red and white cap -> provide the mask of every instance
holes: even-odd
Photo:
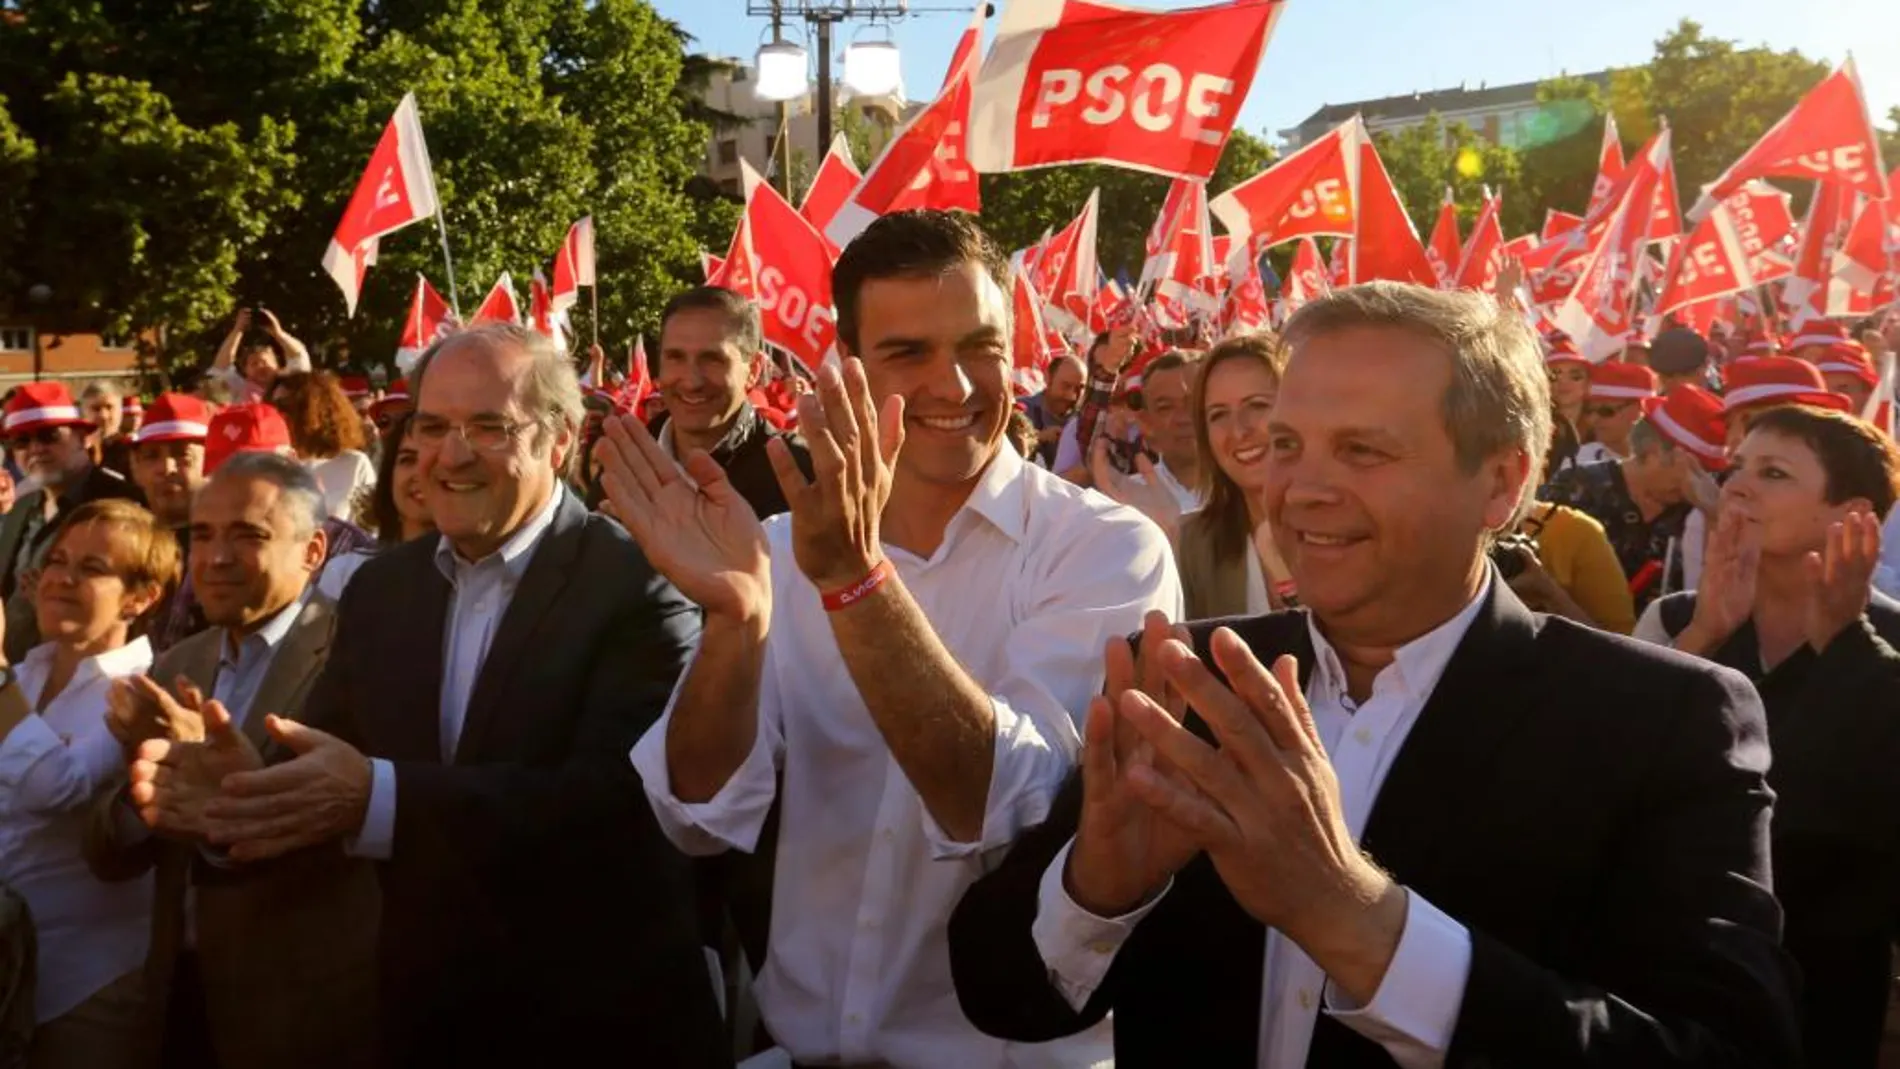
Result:
[[[1642,401],[1645,418],[1662,434],[1677,446],[1692,454],[1706,470],[1718,471],[1727,467],[1723,402],[1708,391],[1691,384],[1679,384],[1665,395],[1648,397]]]
[[[208,437],[212,420],[209,405],[195,395],[169,392],[158,396],[151,407],[147,419],[134,434],[134,443],[184,441],[203,441]]]
[[[1779,351],[1779,346],[1774,337],[1764,331],[1758,329],[1750,332],[1747,336],[1745,346],[1745,352],[1751,357],[1764,357],[1776,355]]]
[[[1649,368],[1641,365],[1622,362],[1609,362],[1592,367],[1587,396],[1589,400],[1639,400],[1655,395],[1657,386],[1656,374]]]
[[[1816,364],[1817,369],[1823,375],[1836,374],[1853,375],[1873,390],[1879,387],[1879,375],[1867,350],[1858,342],[1843,340],[1832,345]]]
[[[1545,358],[1547,365],[1566,363],[1574,363],[1590,367],[1590,362],[1581,354],[1570,337],[1562,332],[1555,332],[1546,338],[1546,354]]]
[[[204,470],[208,475],[230,457],[242,452],[267,452],[288,453],[292,447],[287,423],[281,413],[273,406],[261,402],[224,407],[210,421],[206,442]]]
[[[27,435],[46,429],[70,426],[94,429],[93,421],[81,414],[65,384],[57,380],[20,384],[5,405],[4,432],[9,437]]]
[[[140,397],[136,394],[130,394],[123,400],[122,413],[128,415],[142,415],[144,410],[143,403]]]
[[[1789,351],[1796,351],[1810,345],[1828,346],[1840,341],[1847,340],[1847,333],[1843,326],[1831,320],[1817,318],[1809,321],[1801,327],[1789,343]]]
[[[392,383],[383,396],[371,404],[369,411],[372,419],[379,418],[382,412],[393,407],[407,407],[412,405],[412,399],[406,378],[399,378]]]
[[[371,392],[371,383],[367,377],[351,375],[339,377],[339,385],[346,396],[353,401],[359,400],[368,396]]]
[[[1765,403],[1813,405],[1845,411],[1848,406],[1846,397],[1828,391],[1820,371],[1815,365],[1793,357],[1772,356],[1733,362],[1725,371],[1723,406],[1726,413]]]

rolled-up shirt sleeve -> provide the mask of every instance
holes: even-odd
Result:
[[[1104,676],[1103,651],[1108,638],[1137,632],[1147,611],[1158,609],[1179,620],[1183,610],[1182,593],[1169,544],[1159,528],[1130,509],[1120,508],[1087,514],[1088,530],[1053,531],[1046,557],[1031,556],[1033,574],[1005,577],[1001,588],[1016,600],[1017,623],[1007,640],[1007,671],[991,692],[994,727],[993,763],[982,830],[976,841],[958,842],[947,835],[923,807],[924,833],[935,858],[945,860],[1001,849],[1042,819],[1074,764],[1080,745],[1080,726],[1091,698],[1101,691]]]
[[[1075,903],[1064,887],[1063,876],[1073,842],[1063,847],[1044,872],[1039,888],[1037,911],[1031,929],[1032,938],[1054,984],[1074,1010],[1081,1011],[1103,981],[1123,945],[1138,923],[1158,904],[1172,885],[1172,880],[1161,891],[1129,913],[1113,918],[1098,917]]]
[[[761,678],[758,723],[753,746],[739,767],[713,797],[702,803],[683,802],[673,792],[666,757],[666,738],[681,692],[694,667],[683,673],[664,714],[644,733],[630,752],[630,759],[640,777],[659,826],[678,849],[691,856],[706,856],[732,849],[753,853],[776,794],[783,744],[780,710],[774,688],[774,646],[768,639]]]
[[[1324,997],[1327,1013],[1360,1034],[1380,1044],[1402,1069],[1438,1069],[1443,1065],[1459,1016],[1473,956],[1469,930],[1408,888],[1406,922],[1397,950],[1371,1002],[1358,1007],[1329,980]]]
[[[28,715],[0,744],[0,811],[47,813],[61,811],[88,804],[99,791],[124,774],[125,760],[119,744],[104,727],[84,732],[70,741],[60,736],[42,717]]]

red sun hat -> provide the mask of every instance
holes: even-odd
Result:
[[[134,444],[144,444],[149,442],[204,441],[208,438],[212,421],[209,406],[201,399],[193,395],[167,392],[156,398],[148,413],[148,417],[134,434]]]
[[[245,452],[268,452],[287,453],[292,446],[287,423],[275,407],[263,402],[224,407],[209,421],[204,469],[207,476],[232,456]]]
[[[1793,357],[1771,356],[1735,362],[1726,369],[1724,377],[1724,412],[1729,413],[1761,403],[1803,404],[1846,411],[1849,404],[1845,396],[1828,391],[1819,369],[1815,365]]]
[[[1705,470],[1718,471],[1727,468],[1723,401],[1707,391],[1690,383],[1674,386],[1666,395],[1646,397],[1642,403],[1645,417],[1663,436],[1695,457]]]
[[[1558,332],[1546,337],[1546,352],[1545,361],[1547,365],[1573,363],[1591,367],[1590,361],[1583,357],[1573,341],[1568,335]]]
[[[339,377],[339,386],[348,398],[355,401],[368,396],[371,391],[371,383],[367,377],[350,375]]]
[[[379,419],[384,411],[395,406],[408,406],[412,404],[412,399],[407,378],[398,378],[388,389],[383,396],[371,404],[369,412],[372,419]]]
[[[1879,375],[1867,350],[1860,343],[1844,340],[1833,344],[1817,363],[1816,368],[1824,376],[1830,374],[1854,375],[1871,388],[1877,389],[1879,385]]]
[[[1593,366],[1587,396],[1591,400],[1639,400],[1655,395],[1657,387],[1657,377],[1651,369],[1642,365],[1619,362],[1613,362]]]
[[[64,383],[56,380],[21,384],[5,405],[4,434],[9,437],[31,435],[42,430],[68,426],[95,429],[93,422],[81,413]]]
[[[1792,351],[1811,345],[1829,346],[1837,342],[1847,340],[1847,333],[1843,326],[1831,320],[1823,319],[1814,319],[1800,327],[1795,337],[1790,340],[1788,348]]]
[[[1747,336],[1744,350],[1750,357],[1764,357],[1776,355],[1779,351],[1779,347],[1775,339],[1767,333],[1758,329],[1750,332]]]

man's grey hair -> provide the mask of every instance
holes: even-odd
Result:
[[[1663,433],[1650,419],[1644,418],[1636,421],[1631,427],[1628,440],[1631,459],[1639,459],[1647,456],[1652,452],[1659,451],[1666,458],[1674,452],[1677,444]]]
[[[1291,349],[1317,337],[1361,327],[1399,328],[1438,344],[1452,357],[1452,381],[1442,400],[1442,414],[1460,468],[1469,473],[1502,450],[1519,450],[1529,459],[1533,475],[1549,447],[1553,417],[1548,380],[1537,339],[1527,324],[1492,298],[1472,291],[1443,291],[1410,284],[1378,281],[1341,289],[1302,306],[1286,323],[1281,335]],[[1535,478],[1527,479],[1517,506],[1519,516],[1533,499]]]
[[[577,373],[570,358],[555,348],[551,339],[530,329],[510,323],[484,323],[458,331],[434,343],[420,356],[410,376],[411,396],[420,399],[426,373],[438,355],[448,348],[467,346],[524,351],[533,363],[522,388],[521,405],[550,439],[564,429],[578,434],[585,420],[585,409]]]
[[[308,538],[317,528],[327,513],[322,489],[310,470],[297,460],[279,453],[260,451],[248,451],[235,454],[219,465],[206,484],[241,478],[260,479],[271,483],[279,489],[282,501],[289,509],[295,538]]]

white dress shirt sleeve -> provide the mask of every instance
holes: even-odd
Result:
[[[1101,918],[1078,906],[1064,888],[1063,875],[1073,842],[1061,849],[1045,872],[1039,886],[1037,913],[1032,924],[1032,937],[1054,984],[1074,1010],[1081,1011],[1100,985],[1135,926],[1158,904],[1172,885],[1172,881],[1148,901],[1128,913],[1116,918]]]
[[[396,776],[393,764],[386,759],[371,758],[372,786],[363,821],[355,835],[346,838],[343,843],[344,851],[351,856],[371,860],[387,860],[392,857],[396,798]]]
[[[758,723],[753,746],[742,763],[714,796],[703,803],[686,803],[674,795],[666,760],[666,737],[682,687],[691,674],[692,666],[682,675],[663,715],[639,739],[629,756],[641,779],[658,824],[678,849],[690,856],[714,855],[732,849],[753,853],[776,793],[783,748],[781,713],[775,690],[773,645],[768,638],[761,675]]]
[[[1471,939],[1467,929],[1408,888],[1405,927],[1393,958],[1371,1002],[1359,1007],[1328,980],[1324,1000],[1329,1014],[1361,1035],[1380,1044],[1403,1069],[1441,1069],[1460,1013],[1472,957]]]
[[[41,716],[27,716],[0,744],[0,811],[51,813],[85,805],[110,781],[124,772],[125,762],[120,746],[101,723],[97,731],[86,731],[70,741],[61,737]]]
[[[1177,620],[1183,613],[1182,593],[1168,541],[1157,527],[1129,509],[1089,514],[1087,530],[1049,532],[1055,541],[1041,574],[998,578],[1016,601],[1018,623],[1008,636],[1006,672],[990,692],[994,723],[993,762],[982,831],[974,842],[952,840],[921,806],[925,837],[936,859],[954,859],[1006,847],[1028,828],[1042,821],[1071,769],[1080,746],[1079,722],[1103,683],[1103,648],[1110,637],[1135,633],[1148,610],[1161,609]]]

